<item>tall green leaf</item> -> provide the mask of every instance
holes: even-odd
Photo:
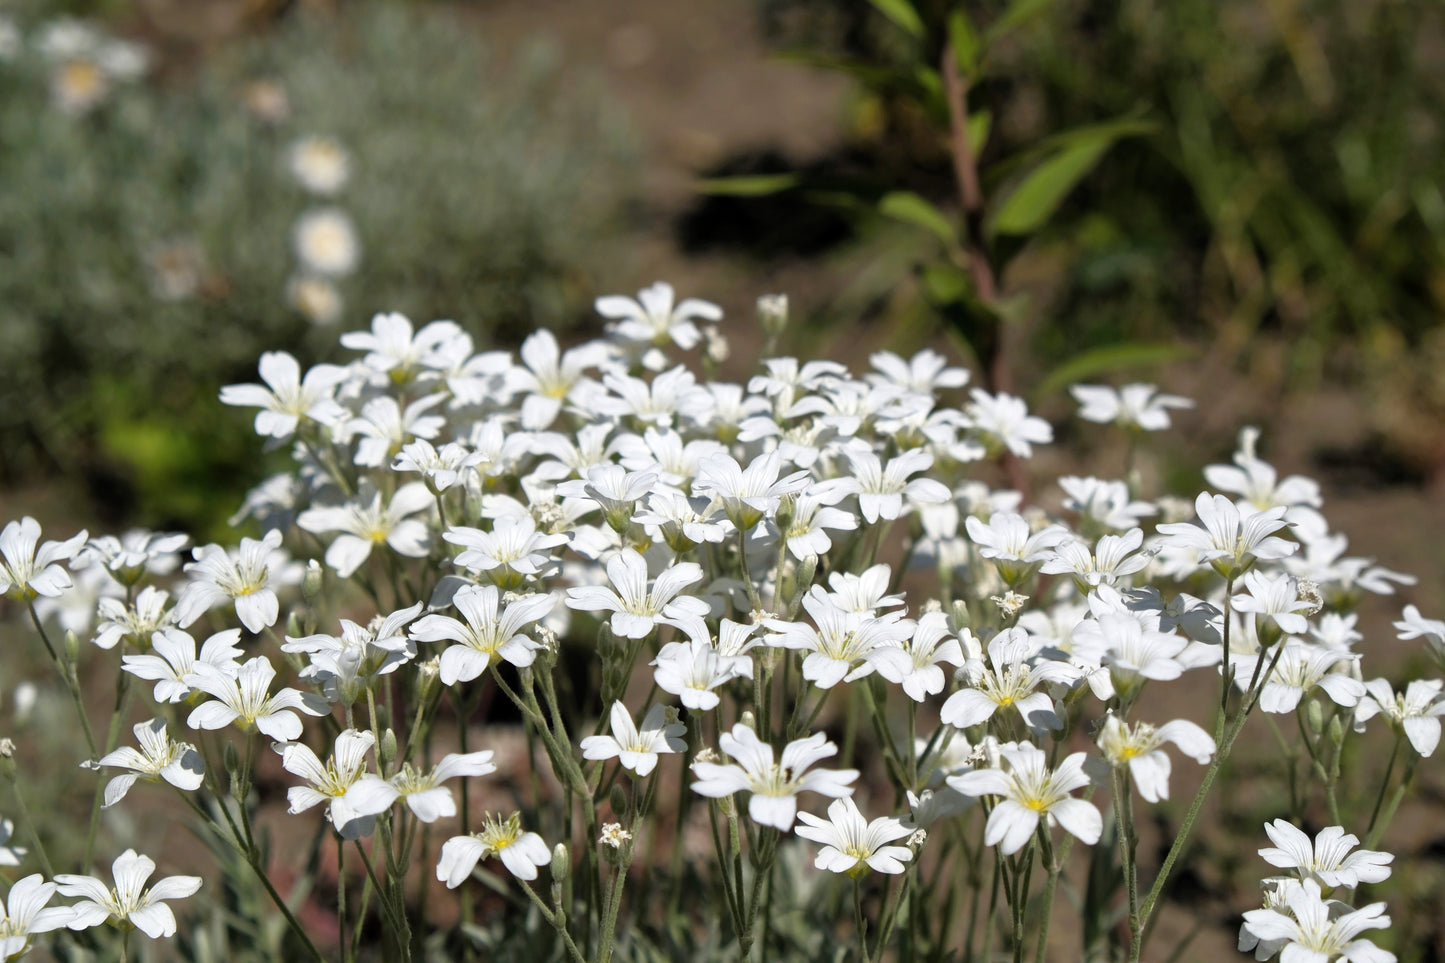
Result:
[[[797,187],[801,180],[800,174],[792,173],[764,175],[749,175],[698,180],[696,187],[700,193],[729,196],[765,196],[782,192]]]
[[[1135,119],[1091,126],[1064,133],[1053,139],[1058,146],[1024,176],[998,207],[990,224],[991,233],[1011,235],[1032,233],[1042,227],[1068,194],[1095,166],[1112,145],[1120,138],[1150,131],[1153,126]]]
[[[947,245],[956,244],[957,240],[955,228],[948,218],[935,206],[915,193],[904,191],[896,191],[885,195],[878,204],[878,209],[881,214],[922,228],[932,233]]]
[[[924,25],[918,14],[908,0],[870,0],[871,4],[880,12],[898,26],[916,38],[921,38],[924,34]]]
[[[1065,362],[1046,375],[1033,391],[1033,398],[1041,399],[1070,385],[1122,370],[1152,367],[1186,359],[1196,353],[1192,347],[1179,344],[1156,344],[1136,342],[1128,342],[1090,350]]]

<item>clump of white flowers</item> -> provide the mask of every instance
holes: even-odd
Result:
[[[96,789],[96,805],[123,811],[144,794],[170,792],[266,886],[289,927],[289,951],[320,959],[330,951],[272,885],[253,823],[258,803],[281,792],[312,852],[271,855],[296,870],[337,852],[338,913],[371,913],[387,958],[410,959],[423,926],[418,866],[453,890],[486,882],[551,934],[493,951],[609,960],[622,926],[648,940],[649,897],[692,917],[669,933],[724,932],[748,953],[825,882],[801,864],[852,877],[854,936],[873,959],[906,927],[910,950],[927,957],[958,953],[950,905],[973,903],[964,956],[1045,955],[1061,881],[1120,924],[1088,925],[1080,957],[1141,959],[1170,878],[1242,733],[1293,713],[1299,725],[1274,726],[1291,771],[1269,798],[1267,860],[1285,873],[1246,917],[1240,945],[1262,960],[1393,960],[1359,933],[1389,924],[1381,903],[1351,909],[1354,891],[1387,878],[1391,857],[1375,847],[1440,734],[1441,680],[1381,678],[1352,609],[1363,593],[1389,594],[1410,579],[1351,556],[1324,520],[1319,486],[1263,462],[1253,431],[1192,502],[1079,472],[1002,490],[995,461],[1028,458],[1054,431],[1018,397],[968,387],[969,374],[935,352],[875,354],[861,377],[837,362],[777,357],[737,383],[699,378],[717,362],[722,309],[662,285],[597,301],[608,337],[571,347],[538,330],[513,353],[477,347],[460,324],[384,314],[341,338],[347,363],[309,368],[282,351],[261,356],[260,383],[222,388],[222,403],[255,411],[256,433],[292,454],[291,469],[257,487],[237,518],[263,520],[260,536],[194,547],[174,533],[46,540],[32,518],[0,531],[0,589],[34,620],[87,733],[86,767],[122,770]],[[195,893],[200,879],[179,875],[145,887],[155,864],[130,850],[113,865],[114,884],[49,869],[14,884],[0,934],[7,960],[55,929],[101,924],[169,937],[178,925],[163,901]],[[1150,385],[1074,387],[1084,420],[1140,434],[1164,430],[1191,405]],[[353,269],[360,249],[340,211],[321,211],[297,228],[297,254],[311,276],[336,278]],[[351,161],[339,143],[313,139],[294,144],[289,163],[306,190],[330,196],[344,188]],[[108,661],[121,678],[111,726],[92,728],[77,663]],[[1346,775],[1347,743],[1363,737],[1394,746],[1365,794]],[[1445,654],[1445,625],[1408,606],[1398,631]],[[25,866],[42,852],[5,820],[0,863]],[[1139,850],[1137,806],[1166,828],[1163,857]],[[665,862],[709,889],[683,910]],[[772,340],[787,332],[786,301],[759,302]],[[452,950],[485,932],[468,897]],[[1322,810],[1337,824],[1311,837],[1295,827]],[[1340,828],[1344,813],[1368,826],[1365,848]],[[1069,852],[1099,846],[1086,879]],[[1171,779],[1173,750],[1202,767]],[[117,744],[127,722],[138,745]]]

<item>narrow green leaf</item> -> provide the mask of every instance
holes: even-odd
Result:
[[[916,38],[922,38],[924,34],[924,23],[908,0],[870,0],[871,4],[880,12],[895,24]]]
[[[948,20],[948,31],[956,63],[961,74],[966,77],[972,76],[978,66],[983,49],[979,36],[967,15],[961,8],[951,14]]]
[[[967,123],[967,133],[970,151],[975,159],[981,156],[987,144],[989,135],[991,131],[991,111],[980,111],[969,116]]]
[[[797,187],[801,180],[800,176],[794,172],[768,175],[755,175],[715,178],[699,180],[696,185],[698,192],[706,194],[732,196],[765,196],[785,191]]]
[[[1177,344],[1158,344],[1128,342],[1087,351],[1063,363],[1042,379],[1033,392],[1034,398],[1039,399],[1078,383],[1121,370],[1147,368],[1187,359],[1195,353],[1193,347]]]
[[[989,43],[1024,25],[1033,18],[1043,13],[1054,4],[1056,0],[1015,0],[1007,8],[1002,15],[991,24],[985,35],[985,42]]]
[[[922,228],[932,233],[946,244],[955,244],[957,239],[953,224],[937,207],[915,193],[904,191],[887,193],[879,202],[878,209],[881,214]]]
[[[1039,230],[1079,181],[1091,171],[1112,143],[1112,139],[1099,138],[1079,142],[1057,152],[1030,171],[1000,205],[990,225],[994,234],[1027,234]]]

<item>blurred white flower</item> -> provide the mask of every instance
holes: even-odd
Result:
[[[336,194],[348,183],[351,171],[351,157],[344,147],[334,138],[313,135],[301,138],[292,144],[288,153],[289,170],[304,189],[319,195],[328,196]]]
[[[1076,384],[1070,387],[1070,392],[1081,405],[1079,417],[1085,420],[1106,424],[1112,423],[1148,431],[1167,429],[1170,425],[1169,408],[1193,408],[1193,401],[1183,397],[1158,392],[1157,386],[1149,384],[1128,384],[1117,390],[1106,386]]]
[[[357,268],[361,254],[360,241],[351,217],[339,208],[322,208],[305,212],[297,221],[293,228],[293,251],[304,269],[327,278],[337,278],[349,275]]]
[[[494,815],[488,816],[481,830],[470,835],[452,837],[443,844],[437,867],[437,879],[445,882],[450,890],[464,882],[480,860],[496,855],[515,877],[529,881],[538,878],[537,867],[551,863],[552,854],[539,834],[522,831],[519,812],[505,819]]]

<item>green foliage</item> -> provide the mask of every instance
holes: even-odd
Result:
[[[349,5],[339,18],[293,13],[264,35],[214,50],[191,77],[180,66],[155,63],[148,77],[117,84],[93,109],[67,113],[50,102],[54,62],[35,47],[44,22],[21,22],[25,45],[17,59],[0,66],[0,293],[0,476],[14,481],[38,470],[88,478],[115,518],[204,529],[217,523],[215,489],[241,493],[258,475],[244,444],[246,418],[216,419],[208,403],[222,383],[256,380],[255,357],[267,347],[318,355],[335,341],[334,331],[315,332],[287,292],[298,272],[292,234],[297,217],[316,208],[337,207],[354,222],[361,252],[357,273],[335,279],[342,328],[365,327],[373,310],[399,310],[421,321],[453,316],[484,343],[516,341],[540,317],[571,319],[581,315],[598,240],[614,225],[628,152],[621,122],[594,85],[563,67],[555,50],[542,42],[516,50],[503,71],[467,26],[437,9],[377,3]],[[335,197],[310,198],[288,168],[288,153],[300,137],[333,138],[350,156],[351,179]],[[205,501],[176,498],[181,485],[212,489]]]

